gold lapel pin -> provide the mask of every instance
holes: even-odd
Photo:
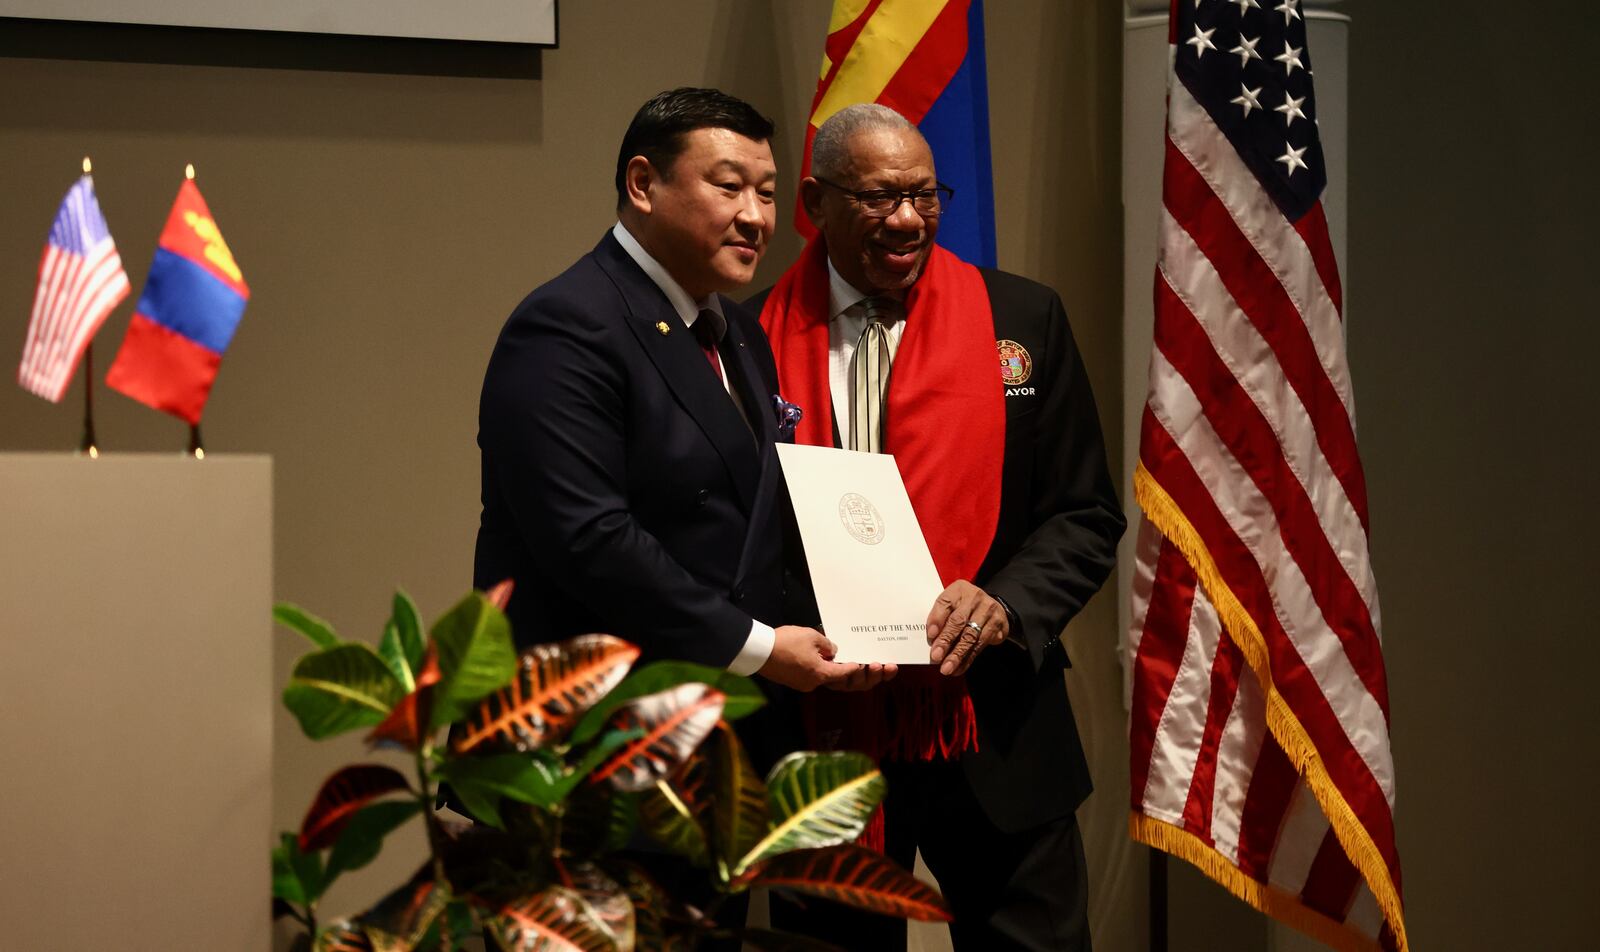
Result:
[[[659,333],[664,336],[670,334],[670,328],[668,324],[664,322],[657,322],[655,326]]]

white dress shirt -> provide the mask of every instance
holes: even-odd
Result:
[[[714,293],[697,303],[657,260],[653,258],[619,221],[612,230],[613,235],[625,251],[663,292],[686,328],[692,329],[704,310],[711,312],[720,323],[716,337],[720,340],[725,335],[727,325],[718,296]],[[755,673],[767,662],[775,643],[775,629],[753,618],[751,629],[744,645],[728,667],[730,673],[747,676]],[[717,358],[724,388],[731,386],[719,352]]]
[[[831,397],[835,424],[843,447],[849,448],[849,421],[854,419],[852,403],[855,397],[852,372],[852,364],[860,337],[866,325],[865,307],[857,306],[869,296],[848,283],[828,260],[830,301],[829,364]],[[891,362],[897,352],[907,322],[903,319],[890,324],[886,327]]]

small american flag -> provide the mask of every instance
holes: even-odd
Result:
[[[1326,180],[1318,133],[1305,26],[1298,0],[1173,0],[1168,115],[1149,396],[1142,421],[1135,491],[1143,512],[1130,634],[1132,834],[1141,841],[1186,859],[1257,908],[1340,949],[1407,949],[1394,827],[1395,786],[1377,592],[1369,558],[1367,492],[1356,444],[1354,403],[1344,348],[1340,280],[1320,199]]]
[[[90,175],[85,174],[73,185],[62,202],[48,236],[40,265],[38,284],[17,380],[24,389],[53,402],[60,401],[88,344],[113,309],[129,294],[130,285],[104,217],[98,205]]]

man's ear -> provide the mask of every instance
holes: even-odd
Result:
[[[824,222],[824,216],[822,207],[823,189],[819,182],[813,177],[808,176],[800,181],[799,192],[802,207],[808,219],[813,226],[820,231]]]
[[[656,170],[645,156],[637,155],[630,159],[624,173],[624,202],[641,214],[648,215],[652,209],[651,187],[659,178]]]

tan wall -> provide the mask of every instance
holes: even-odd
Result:
[[[347,636],[376,637],[393,587],[404,585],[432,617],[467,589],[477,508],[476,400],[483,367],[499,324],[521,296],[592,246],[612,220],[611,168],[622,129],[635,107],[656,90],[683,83],[716,85],[749,98],[779,118],[778,163],[795,170],[830,5],[829,0],[701,0],[666,4],[568,0],[561,8],[561,49],[542,54],[422,43],[0,23],[0,164],[8,202],[0,233],[0,355],[19,353],[43,234],[84,153],[93,155],[100,198],[137,289],[185,162],[196,163],[200,184],[254,292],[205,417],[209,449],[271,453],[276,467],[276,594],[324,614]],[[1118,68],[1120,9],[1115,2],[991,1],[988,19],[1000,265],[1056,285],[1066,301],[1093,377],[1114,459],[1120,460]],[[1074,629],[1072,688],[1101,791],[1083,813],[1095,877],[1093,913],[1103,950],[1131,949],[1142,930],[1142,869],[1130,857],[1123,824],[1126,771],[1113,604],[1097,598]],[[293,828],[323,775],[361,753],[356,743],[313,745],[281,711],[276,722],[274,812],[277,827]],[[57,408],[11,387],[0,387],[0,449],[70,450],[77,442],[81,380]],[[182,449],[184,426],[99,387],[101,445],[108,451]],[[395,854],[329,898],[329,911],[352,911],[416,858]],[[761,275],[769,283],[799,249],[786,223]],[[101,374],[126,325],[132,302],[119,309],[100,336]],[[282,632],[275,646],[280,685],[301,646]],[[785,220],[792,205],[792,178],[786,173],[779,204]]]

